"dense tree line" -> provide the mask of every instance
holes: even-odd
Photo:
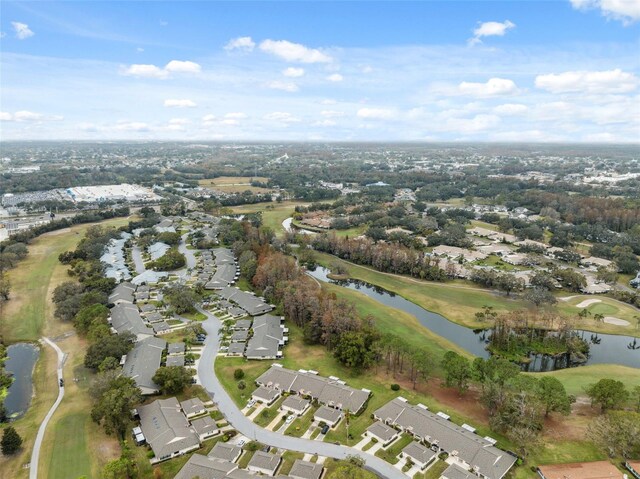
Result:
[[[369,238],[364,239],[341,238],[333,234],[325,234],[314,236],[312,244],[316,250],[335,255],[342,259],[358,264],[370,266],[377,270],[399,274],[404,274],[423,279],[435,281],[444,281],[448,278],[446,272],[439,267],[439,261],[435,258],[426,255],[420,251],[410,248],[383,243],[377,243]]]

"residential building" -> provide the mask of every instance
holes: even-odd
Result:
[[[322,464],[315,463],[298,459],[294,463],[289,473],[289,477],[293,479],[320,479],[323,472],[323,468]]]
[[[228,474],[238,469],[238,465],[228,461],[198,454],[193,454],[173,479],[224,479],[228,477]]]
[[[137,408],[140,419],[140,427],[146,441],[152,448],[157,462],[176,457],[199,448],[200,444],[198,436],[190,426],[176,398],[155,400],[149,404]]]
[[[433,450],[418,442],[413,441],[402,450],[400,457],[404,459],[409,459],[422,470],[437,459],[437,455]]]
[[[235,462],[239,459],[242,454],[242,449],[239,447],[232,444],[221,442],[217,442],[207,456],[224,460],[231,462]]]
[[[284,318],[267,314],[255,317],[253,321],[253,336],[249,339],[245,353],[246,359],[275,359],[282,356],[280,349],[287,342],[288,338],[285,334],[285,329],[282,323]],[[236,333],[240,333],[242,331],[236,331],[233,336],[235,337]]]
[[[374,439],[380,443],[385,447],[398,438],[399,434],[397,430],[392,427],[387,425],[381,421],[377,421],[366,429],[364,435],[373,439]]]
[[[295,395],[291,395],[286,398],[283,402],[280,408],[281,410],[286,412],[290,412],[299,416],[303,415],[310,407],[310,401]]]
[[[279,454],[272,454],[261,451],[256,451],[249,462],[247,468],[250,471],[270,476],[274,476],[277,469],[282,461],[282,456]]]
[[[255,382],[261,386],[295,394],[313,399],[332,408],[342,410],[347,409],[354,414],[358,414],[364,407],[370,395],[370,391],[364,389],[360,390],[349,387],[344,382],[335,377],[324,378],[313,371],[300,370],[296,371],[284,368],[280,364],[275,364],[258,378]]]
[[[214,419],[207,415],[197,419],[191,420],[191,426],[198,436],[201,442],[220,433],[221,432],[216,423]]]
[[[341,410],[336,409],[325,406],[319,407],[314,414],[314,421],[327,424],[329,427],[334,428],[338,423],[341,419],[343,414]]]
[[[155,394],[159,392],[160,388],[152,379],[161,363],[163,350],[166,348],[166,342],[160,338],[150,337],[136,343],[133,349],[127,353],[123,368],[124,375],[133,379],[141,390],[143,395]]]
[[[192,418],[206,413],[207,410],[202,400],[196,397],[180,402],[180,405],[187,418]]]
[[[130,304],[134,302],[134,294],[137,288],[132,283],[128,282],[122,282],[116,286],[108,298],[108,302],[117,305],[125,303],[129,303]]]
[[[502,479],[516,462],[516,457],[494,446],[495,441],[478,435],[449,421],[447,415],[441,415],[430,412],[426,406],[420,405],[415,406],[411,405],[403,398],[396,398],[374,412],[375,418],[412,435],[419,441],[424,441],[433,446],[437,446],[438,451],[444,451],[462,467],[472,469],[481,477],[488,479]]]
[[[112,327],[118,334],[122,334],[125,332],[129,332],[135,335],[137,340],[145,339],[154,335],[154,331],[145,324],[136,305],[126,303],[122,303],[111,308],[110,313],[109,321]]]
[[[252,394],[252,399],[258,402],[265,404],[269,406],[274,402],[280,397],[280,391],[276,389],[259,386]]]

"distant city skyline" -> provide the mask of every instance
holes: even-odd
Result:
[[[546,1],[290,2],[1,2],[0,140],[42,139],[121,140],[450,141],[590,142],[621,143],[640,142],[640,0],[552,0]]]

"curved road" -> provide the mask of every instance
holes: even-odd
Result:
[[[234,428],[247,437],[273,447],[286,449],[304,453],[315,454],[344,460],[349,455],[357,455],[365,461],[365,467],[386,479],[406,479],[407,476],[390,464],[379,458],[349,447],[288,436],[263,429],[244,416],[220,383],[214,372],[213,366],[219,349],[219,343],[218,332],[221,327],[221,322],[216,316],[199,307],[199,311],[206,315],[208,319],[201,324],[208,333],[198,366],[198,375],[202,385],[213,399],[227,420]]]
[[[38,468],[40,448],[43,440],[48,423],[64,397],[64,386],[58,388],[59,390],[58,396],[55,402],[50,409],[45,417],[38,430],[31,457],[29,477],[31,479],[37,479],[38,475]],[[57,354],[58,360],[57,372],[58,382],[59,383],[63,376],[63,367],[65,355],[61,349],[56,344],[46,337],[43,337],[44,342],[53,347]]]

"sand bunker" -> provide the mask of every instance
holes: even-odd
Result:
[[[599,303],[602,302],[600,299],[588,299],[586,300],[585,300],[576,305],[577,308],[585,308],[593,304]]]
[[[606,323],[614,325],[623,326],[629,326],[631,322],[622,319],[610,316],[607,316],[602,320]]]

